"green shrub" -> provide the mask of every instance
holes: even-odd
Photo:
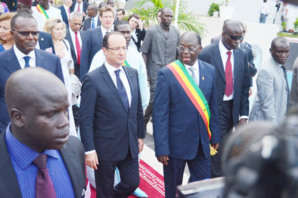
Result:
[[[214,3],[213,2],[210,6],[208,13],[209,16],[213,16],[214,11],[215,12],[219,12],[219,4]]]

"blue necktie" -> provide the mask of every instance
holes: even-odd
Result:
[[[95,28],[94,19],[95,18],[91,18],[91,28],[94,29]]]
[[[29,60],[30,60],[30,56],[26,56],[24,57],[25,63],[25,68],[30,67]]]
[[[129,103],[127,94],[124,86],[120,78],[119,74],[121,70],[120,69],[115,71],[116,76],[117,86],[118,92],[121,99],[126,110],[129,111]]]

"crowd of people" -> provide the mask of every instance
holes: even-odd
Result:
[[[125,1],[90,3],[80,0],[62,0],[62,5],[58,7],[52,6],[48,0],[16,0],[16,12],[3,13],[0,18],[0,168],[7,171],[0,173],[0,197],[84,197],[86,188],[85,164],[91,169],[95,179],[93,186],[97,192],[97,197],[105,198],[110,197],[121,198],[139,192],[139,153],[142,152],[148,124],[152,119],[156,158],[163,166],[166,198],[174,198],[177,186],[182,184],[184,170],[187,163],[190,173],[190,182],[223,176],[222,167],[222,154],[227,138],[235,127],[256,121],[265,121],[273,125],[282,124],[289,107],[298,107],[298,57],[294,67],[292,89],[290,90],[284,65],[290,53],[290,45],[286,38],[278,37],[274,38],[269,48],[271,56],[261,64],[259,71],[254,67],[254,58],[251,45],[245,41],[247,25],[239,21],[231,20],[225,21],[220,35],[212,39],[211,44],[203,48],[200,35],[194,32],[181,33],[172,23],[174,14],[172,8],[164,7],[156,13],[157,24],[147,29],[143,25],[141,18],[135,13],[126,16]],[[252,92],[253,78],[258,72],[256,80],[257,94],[250,113],[249,111],[249,98]],[[121,175],[115,180],[115,172]]]

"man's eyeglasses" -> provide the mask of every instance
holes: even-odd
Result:
[[[106,48],[116,52],[120,52],[122,49],[122,51],[126,51],[128,49],[126,47],[122,47],[112,48],[106,47]]]
[[[186,48],[183,46],[181,45],[177,47],[178,52],[182,53],[183,52],[184,52],[187,48],[189,52],[192,53],[196,50],[197,50],[200,45],[196,46],[198,47],[190,46]]]
[[[241,41],[245,38],[242,36],[235,36],[229,35],[230,39],[231,39],[235,41],[240,40]]]
[[[18,33],[22,36],[24,37],[28,37],[29,35],[30,34],[35,37],[37,37],[39,35],[39,31],[22,31],[12,30],[13,32],[17,32]]]

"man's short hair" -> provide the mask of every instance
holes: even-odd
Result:
[[[103,39],[102,46],[102,47],[107,48],[108,48],[108,41],[110,36],[115,35],[120,35],[124,37],[120,32],[111,32],[107,34],[106,34]]]
[[[119,20],[118,22],[117,20],[114,24],[114,31],[118,31],[118,27],[121,25],[127,24],[128,25],[129,25],[127,21],[123,20]]]
[[[72,20],[76,17],[84,18],[83,17],[83,15],[79,12],[75,11],[71,13],[70,16],[70,20]]]
[[[113,16],[114,16],[114,10],[111,6],[107,5],[105,7],[104,5],[101,9],[100,7],[99,16],[100,14],[101,18],[104,12],[109,12],[107,11],[112,12]]]
[[[117,13],[121,11],[121,12],[124,16],[125,13],[125,10],[121,8],[119,9],[117,9]]]
[[[11,22],[11,29],[13,30],[15,27],[15,23],[18,18],[21,18],[32,19],[37,23],[34,17],[28,12],[21,12],[12,17]]]

